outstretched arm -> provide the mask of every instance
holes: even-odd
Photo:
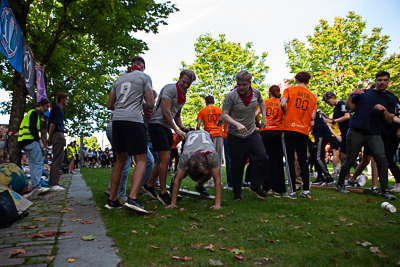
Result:
[[[382,111],[383,115],[384,121],[388,124],[392,123],[393,121],[397,123],[399,123],[400,119],[398,118],[393,114],[389,113],[385,107],[380,104],[378,104],[374,106],[374,108],[375,110]]]
[[[173,190],[172,195],[171,204],[165,208],[169,208],[171,209],[179,207],[176,205],[179,191],[180,186],[183,179],[183,178],[187,176],[186,172],[182,169],[179,166],[175,177]]]

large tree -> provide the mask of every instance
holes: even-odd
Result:
[[[131,57],[147,50],[146,43],[133,37],[134,33],[140,31],[157,33],[158,25],[166,24],[165,19],[173,12],[178,10],[171,2],[161,3],[156,3],[152,0],[134,0],[120,1],[98,0],[79,0],[50,1],[16,0],[10,2],[11,7],[37,61],[45,67],[45,76],[48,97],[55,103],[56,97],[60,92],[70,92],[71,103],[64,109],[68,131],[72,134],[82,135],[92,131],[98,126],[104,126],[104,120],[107,116],[105,105],[108,93],[113,80],[121,73],[121,67],[127,68]],[[17,132],[25,110],[34,105],[35,100],[28,97],[28,107],[26,99],[27,91],[21,79],[20,73],[12,71],[3,59],[1,78],[1,86],[7,90],[12,91],[12,100],[7,107],[11,114],[9,129],[12,132]],[[9,144],[12,162],[19,162],[19,149],[16,139],[12,137]]]
[[[214,38],[209,34],[205,34],[199,36],[195,45],[196,58],[193,64],[188,65],[182,61],[182,69],[188,68],[196,72],[197,80],[189,89],[187,95],[187,102],[184,106],[182,111],[184,124],[187,125],[195,126],[198,112],[205,106],[204,97],[211,94],[215,99],[215,105],[221,106],[225,96],[236,84],[235,76],[238,71],[246,69],[252,73],[253,77],[252,86],[262,91],[266,86],[262,83],[269,67],[265,65],[265,60],[267,56],[267,52],[262,52],[260,56],[256,55],[254,50],[252,50],[252,43],[247,43],[243,46],[239,43],[230,42],[226,40],[225,35],[221,34],[218,38]]]
[[[388,70],[392,72],[395,83],[398,84],[399,77],[399,69],[396,70],[395,58],[399,67],[399,56],[393,55],[389,58],[385,57],[388,46],[389,36],[385,35],[381,35],[381,28],[374,28],[369,36],[365,33],[366,23],[361,17],[353,12],[349,12],[345,18],[336,17],[334,23],[331,27],[326,20],[320,20],[320,24],[315,27],[315,31],[313,36],[307,36],[307,44],[303,43],[296,39],[290,41],[284,45],[287,54],[289,58],[287,64],[290,68],[292,73],[296,73],[300,71],[307,71],[311,73],[313,77],[308,86],[320,95],[327,91],[334,91],[339,99],[346,99],[349,93],[354,89],[358,87],[362,88],[362,84],[366,79],[371,84],[374,79],[374,74],[379,70]],[[321,105],[322,109],[329,110],[326,105]]]

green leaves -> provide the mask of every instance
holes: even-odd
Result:
[[[188,68],[192,70],[196,73],[197,78],[196,82],[189,88],[187,96],[187,101],[183,108],[183,121],[185,125],[195,126],[198,112],[205,106],[204,98],[208,95],[213,95],[215,99],[215,105],[221,107],[225,96],[236,84],[235,76],[238,71],[245,69],[249,70],[253,76],[252,87],[263,90],[266,86],[262,84],[269,67],[265,65],[265,61],[268,54],[264,51],[261,56],[255,55],[255,51],[251,49],[253,44],[249,42],[243,46],[239,43],[227,41],[224,34],[220,34],[218,38],[214,38],[209,34],[204,34],[199,36],[194,46],[196,54],[196,58],[193,64],[189,65],[182,61],[182,69]]]

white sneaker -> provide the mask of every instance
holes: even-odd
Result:
[[[228,190],[232,191],[233,189],[234,188],[228,185],[227,185],[223,187],[224,190]]]
[[[358,178],[358,182],[361,187],[365,186],[366,182],[367,184],[368,177],[363,173],[361,174],[360,174]]]
[[[62,187],[57,185],[55,186],[50,186],[50,191],[53,192],[57,192],[64,191],[66,190]]]
[[[34,191],[36,191],[38,195],[48,192],[50,189],[46,187],[42,187],[38,188],[35,188]]]
[[[273,195],[274,193],[275,192],[271,189],[269,189],[266,193],[269,195]]]
[[[392,192],[400,193],[400,183],[396,183],[393,189],[389,190]]]
[[[208,183],[203,186],[205,187],[215,187],[214,179],[212,178],[210,178],[208,182],[206,182]]]

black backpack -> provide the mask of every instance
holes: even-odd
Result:
[[[19,215],[17,210],[13,199],[9,191],[7,190],[2,191],[4,192],[0,192],[0,228],[4,228],[10,225],[14,222],[21,218],[21,216]]]

